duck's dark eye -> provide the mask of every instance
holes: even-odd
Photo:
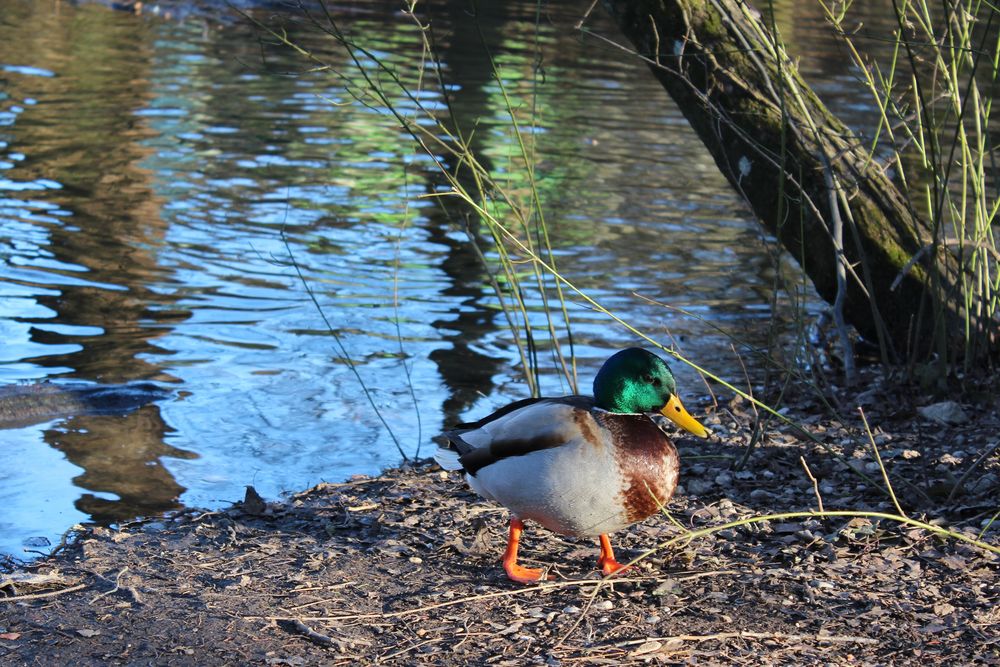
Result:
[[[661,382],[660,378],[653,378],[652,381],[652,385],[657,388],[661,387],[662,382]]]
[[[653,383],[653,378],[651,375],[647,374],[643,375],[641,379],[644,383],[651,384]]]

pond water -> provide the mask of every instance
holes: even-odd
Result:
[[[456,208],[423,196],[443,187],[435,167],[376,100],[355,101],[361,79],[342,48],[300,16],[267,10],[254,15],[265,24],[285,26],[294,40],[333,66],[322,72],[240,19],[138,17],[97,4],[0,0],[0,367],[0,385],[45,380],[108,383],[150,381],[172,390],[169,397],[125,415],[77,415],[0,431],[0,551],[23,557],[26,548],[44,551],[74,522],[116,522],[190,505],[211,507],[241,499],[246,484],[268,497],[396,464],[402,456],[427,456],[441,427],[528,395],[522,365],[508,324]],[[722,376],[739,382],[743,372],[723,330],[756,347],[767,346],[769,331],[795,332],[786,295],[771,303],[777,272],[762,234],[680,114],[645,69],[623,52],[573,30],[580,3],[547,3],[536,23],[536,5],[508,2],[473,20],[464,2],[444,2],[428,17],[455,118],[482,159],[519,197],[528,198],[502,90],[508,93],[536,156],[538,191],[558,265],[565,276],[622,319]],[[444,115],[445,99],[430,72],[418,79],[423,34],[396,2],[365,1],[333,9],[337,20],[416,91],[412,99],[391,92],[393,103],[408,113],[420,105]],[[568,294],[572,338],[582,390],[610,351],[639,342],[628,330]],[[787,37],[810,42],[813,56],[802,64],[834,102],[851,77],[846,59],[815,47],[819,14],[798,20],[790,6],[781,17]],[[527,290],[525,299],[539,347],[542,393],[567,393],[571,387],[554,368],[538,291]],[[674,362],[682,393],[694,407],[707,391],[695,372]],[[619,39],[609,20],[595,14],[591,30]],[[780,265],[786,279],[802,284],[794,266]],[[496,85],[485,43],[506,85]],[[812,313],[820,306],[803,290]],[[562,351],[571,350],[561,324]]]

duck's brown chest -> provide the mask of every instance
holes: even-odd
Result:
[[[670,500],[678,483],[679,471],[679,455],[673,443],[650,419],[643,415],[597,413],[594,418],[606,431],[611,438],[613,456],[621,478],[620,497],[628,522],[632,523],[646,518],[657,512]]]

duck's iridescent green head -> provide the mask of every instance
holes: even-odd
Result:
[[[708,431],[684,409],[676,395],[675,380],[668,366],[660,357],[640,348],[628,348],[615,354],[606,361],[595,378],[593,388],[597,406],[610,412],[623,413],[640,413],[659,412],[682,428],[701,437],[707,437]]]

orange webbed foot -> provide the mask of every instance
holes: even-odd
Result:
[[[528,584],[536,582],[540,580],[552,580],[553,576],[543,576],[543,570],[537,569],[527,568],[514,563],[512,564],[505,564],[505,568],[508,578],[516,582]]]
[[[607,576],[629,570],[631,566],[622,564],[616,561],[610,541],[606,533],[599,536],[601,547],[601,553],[598,561],[598,565],[601,569],[604,575]]]
[[[598,564],[605,576],[608,576],[616,573],[630,570],[631,566],[622,564],[612,559],[610,560],[606,560],[600,559]]]
[[[508,577],[512,580],[521,583],[531,583],[545,579],[553,579],[553,576],[543,576],[543,570],[527,568],[517,564],[517,555],[520,537],[524,527],[524,523],[515,517],[511,517],[508,544],[503,559],[503,565]]]

